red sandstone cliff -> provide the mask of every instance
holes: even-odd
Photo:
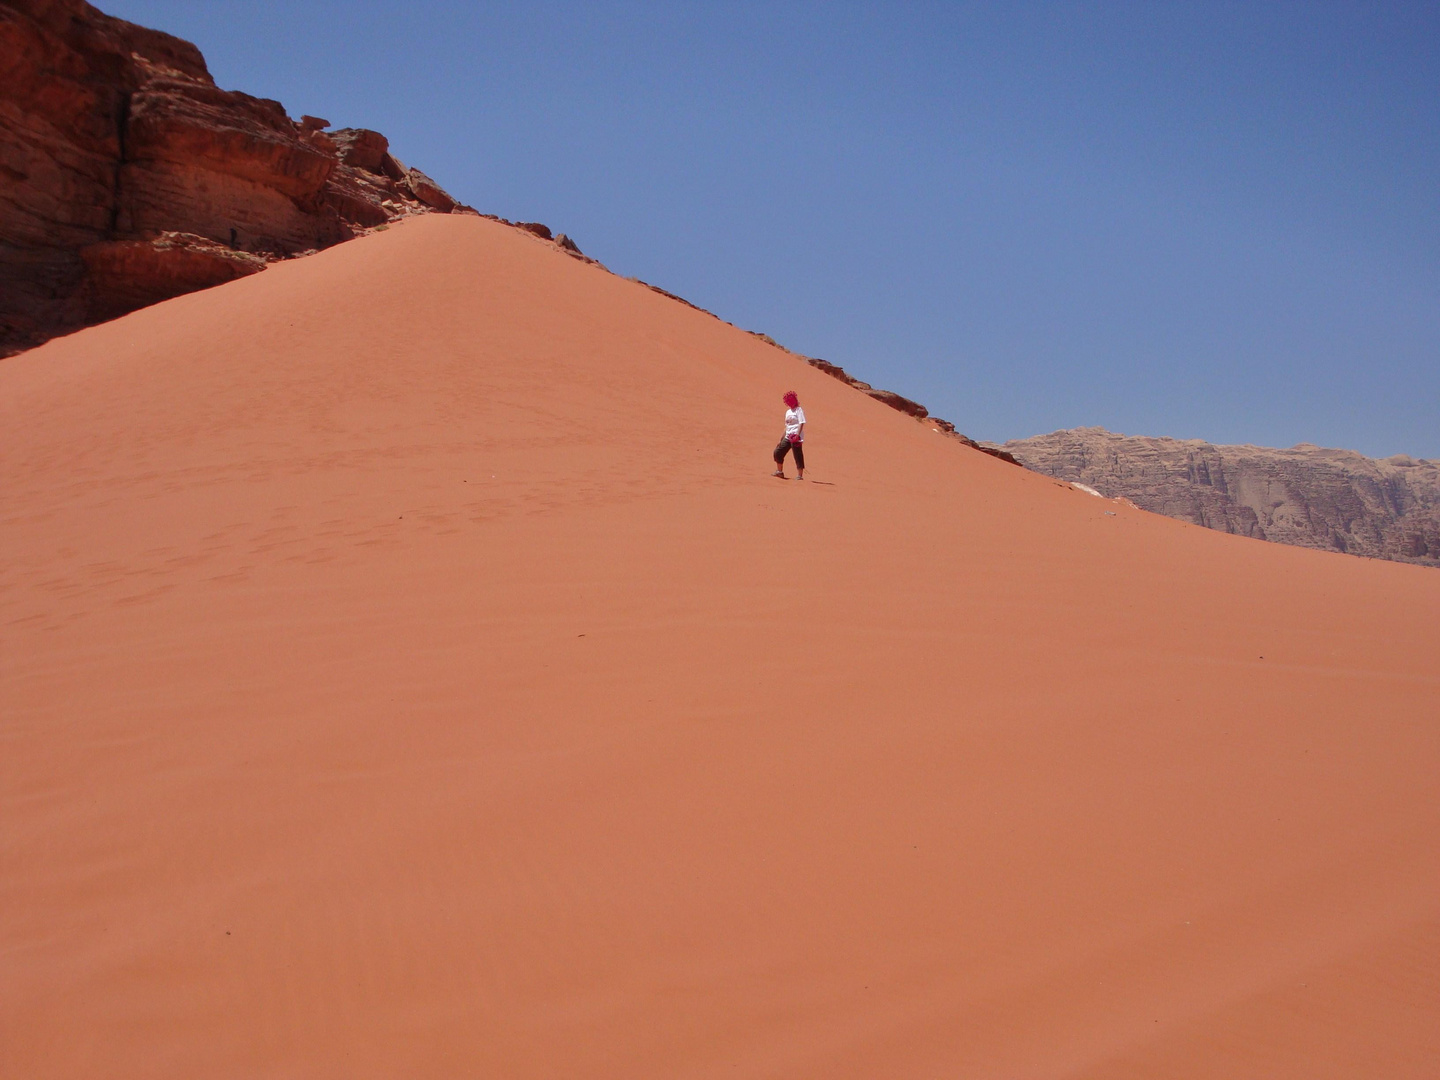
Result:
[[[183,40],[105,15],[82,0],[0,0],[0,356],[14,353],[60,333],[263,269],[267,262],[342,242],[362,230],[408,214],[462,210],[433,180],[390,156],[385,136],[366,130],[325,131],[328,122],[312,117],[292,121],[279,102],[216,88],[198,48]]]

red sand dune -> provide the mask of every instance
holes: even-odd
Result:
[[[492,221],[437,216],[61,339],[0,365],[0,1075],[7,1077],[997,1077],[1436,1077],[1440,1055],[1440,572],[1231,538],[1090,497],[963,447],[735,329]],[[785,388],[807,405],[811,484],[768,477]]]

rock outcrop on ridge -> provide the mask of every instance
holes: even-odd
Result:
[[[1017,466],[1022,465],[1011,453],[997,446],[983,444],[958,431],[953,423],[930,414],[927,407],[895,392],[876,388],[846,372],[844,368],[829,361],[793,351],[763,332],[746,332],[789,355],[794,356],[835,379],[969,447]],[[637,278],[632,280],[663,296],[717,319],[715,314],[668,290]],[[554,239],[560,248],[577,257],[584,258],[566,235],[562,234]],[[550,231],[546,226],[521,222],[518,226],[550,240]]]
[[[1303,444],[1287,449],[1209,444],[1205,441],[1126,436],[1091,426],[1006,442],[1002,446],[1030,468],[1062,480],[1083,483],[1107,496],[1127,498],[1141,508],[1225,532],[1296,545],[1440,567],[1440,463],[1399,455],[1379,461],[1352,451]]]
[[[819,358],[801,356],[807,363],[888,406],[927,424],[970,447],[1015,465],[1021,464],[1010,451],[997,447],[985,445],[958,431],[952,422],[931,415],[925,406],[892,391],[874,388],[871,384],[858,379],[848,373],[840,366]],[[759,335],[771,341],[766,335]]]
[[[409,213],[466,211],[427,175],[398,161],[379,132],[355,129],[327,132],[328,122],[312,116],[293,121],[279,102],[217,88],[197,47],[180,39],[106,15],[82,0],[0,0],[0,355],[13,354],[53,336],[165,299],[257,272],[270,261],[330,246]]]

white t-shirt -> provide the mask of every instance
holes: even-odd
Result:
[[[785,416],[785,433],[787,437],[792,434],[800,434],[802,442],[804,437],[800,427],[807,421],[802,406],[791,409],[787,409]]]

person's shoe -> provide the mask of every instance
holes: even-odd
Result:
[[[772,473],[772,476],[782,478],[787,478],[783,471],[777,470]]]

